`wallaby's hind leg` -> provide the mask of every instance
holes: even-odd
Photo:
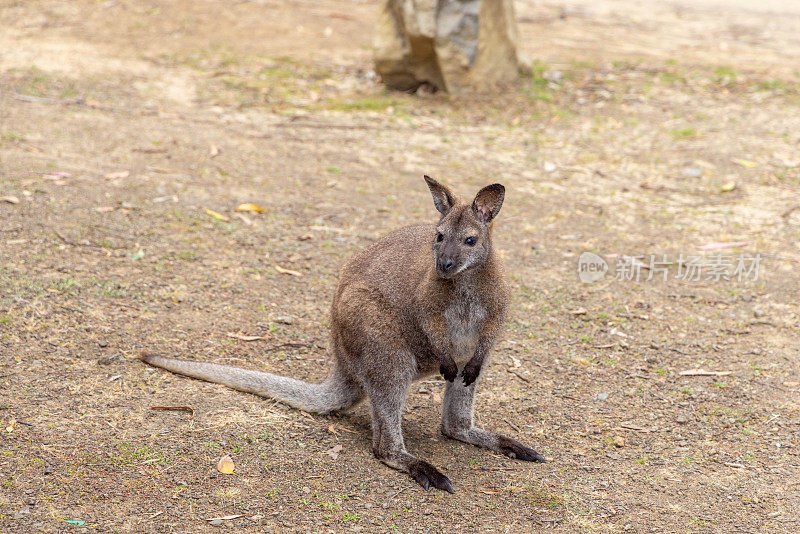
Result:
[[[463,379],[460,375],[451,383],[447,382],[443,403],[442,434],[457,440],[496,451],[509,457],[527,461],[544,462],[544,458],[534,450],[513,439],[476,427],[473,420],[474,408],[474,398],[477,382],[473,382],[469,386],[465,386]]]
[[[392,376],[371,377],[365,387],[372,406],[373,452],[380,461],[391,467],[410,474],[417,482],[427,490],[430,486],[453,493],[453,488],[448,478],[430,464],[415,457],[406,451],[402,434],[401,423],[402,412],[412,380],[411,376],[405,377]]]

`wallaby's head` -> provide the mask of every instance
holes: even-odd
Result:
[[[487,186],[480,190],[471,203],[461,202],[448,188],[426,175],[425,179],[433,197],[435,207],[441,214],[433,241],[433,252],[437,273],[443,278],[451,278],[470,269],[483,265],[491,254],[491,237],[490,232],[491,222],[499,212],[503,203],[505,189],[503,185],[495,183]]]

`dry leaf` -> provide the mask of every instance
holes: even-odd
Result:
[[[244,341],[250,341],[265,340],[269,338],[260,336],[251,336],[239,334],[231,332],[227,332],[229,333],[225,334],[229,337],[237,339]]]
[[[220,458],[218,462],[217,467],[218,471],[224,474],[232,474],[234,471],[234,463],[232,459],[227,455]]]
[[[621,436],[615,436],[613,439],[613,443],[615,447],[620,447],[620,448],[625,446],[625,441],[623,437]]]
[[[724,242],[705,244],[707,245],[696,246],[697,250],[705,251],[719,249],[737,247],[745,246],[749,243],[741,241],[739,242]]]
[[[221,521],[230,520],[242,517],[244,517],[244,514],[235,514],[231,515],[223,516],[211,518],[206,519],[206,521]]]
[[[573,310],[569,311],[570,314],[575,315],[583,315],[587,314],[587,312],[586,308],[581,308],[583,307]]]
[[[99,206],[94,208],[94,212],[95,211],[99,213],[106,213],[114,211],[116,208],[112,206]]]
[[[729,182],[720,187],[720,192],[726,193],[724,192],[730,192],[736,189],[737,186],[735,182]]]
[[[731,158],[731,161],[736,164],[749,168],[754,168],[758,165],[755,162],[738,158]]]
[[[343,446],[339,444],[327,451],[325,451],[325,454],[328,454],[334,460],[338,458],[339,454],[342,450]]]
[[[130,171],[125,170],[127,171],[121,171],[109,173],[104,176],[105,180],[109,180],[126,178],[130,175]]]
[[[299,277],[302,276],[302,273],[292,270],[283,268],[276,264],[275,268],[278,273],[287,274],[293,276]]]
[[[69,178],[72,176],[70,173],[59,171],[49,172],[39,173],[45,178],[50,180],[59,181],[64,178]]]
[[[251,203],[244,203],[236,207],[234,211],[239,212],[245,211],[262,213],[263,209],[256,205]]]
[[[14,196],[3,196],[5,197],[0,197],[0,201],[3,201],[12,204],[18,204],[20,201],[18,197]]]
[[[219,149],[216,145],[212,144],[211,144],[209,148],[209,155],[211,158],[216,157],[219,153]]]
[[[333,434],[338,434],[338,432],[335,427],[335,424],[332,424],[327,427],[327,429],[328,431]]]
[[[304,241],[313,239],[313,235],[309,233],[297,237],[299,241]]]
[[[218,212],[205,208],[204,207],[204,211],[209,215],[218,220],[225,221],[229,221],[228,217]]]

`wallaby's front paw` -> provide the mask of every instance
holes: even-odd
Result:
[[[409,473],[416,482],[418,482],[426,491],[432,486],[436,488],[451,493],[455,493],[452,485],[448,478],[430,464],[420,460],[418,460],[409,466]]]
[[[468,386],[474,382],[478,377],[481,371],[481,364],[475,364],[471,359],[464,367],[461,374],[465,385]]]
[[[457,366],[451,357],[448,361],[443,361],[440,366],[440,371],[444,378],[449,382],[453,382],[458,374],[458,370]]]
[[[513,439],[502,436],[498,436],[498,451],[509,457],[526,461],[539,462],[544,463],[546,459],[534,450],[521,444],[521,443]]]

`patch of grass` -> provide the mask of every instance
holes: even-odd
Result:
[[[756,85],[755,90],[758,91],[780,91],[785,92],[789,90],[789,86],[784,81],[778,80],[762,80]]]
[[[385,95],[381,95],[346,101],[334,101],[329,104],[328,109],[336,111],[385,111],[391,107],[398,108],[399,102],[395,99]]]
[[[334,503],[327,501],[320,501],[320,503],[319,503],[321,507],[327,510],[336,511],[340,510],[342,508],[340,506]]]
[[[550,82],[544,78],[544,74],[548,69],[547,65],[536,59],[531,66],[531,75],[529,81],[524,87],[524,91],[531,100],[549,102],[553,102],[553,91],[550,87]]]
[[[20,134],[17,134],[12,132],[8,132],[0,134],[0,138],[3,140],[8,141],[21,141],[25,138]]]
[[[731,67],[727,66],[720,66],[713,71],[713,74],[719,79],[729,78],[730,79],[734,79],[737,77],[737,73]]]
[[[359,514],[355,513],[345,512],[342,516],[343,521],[348,522],[357,522],[361,521],[361,517]]]
[[[698,137],[698,131],[694,128],[683,128],[679,129],[675,129],[670,132],[674,140],[689,139],[693,139]]]
[[[65,293],[72,294],[76,293],[81,286],[79,282],[73,278],[64,278],[66,279],[57,280],[52,283],[51,288],[52,290]]]
[[[666,72],[660,72],[658,76],[660,80],[666,83],[671,84],[682,84],[686,82],[684,77],[674,73],[664,71]]]
[[[105,281],[107,282],[100,282],[98,285],[97,292],[100,296],[113,297],[122,297],[125,293],[119,285],[112,282]]]

